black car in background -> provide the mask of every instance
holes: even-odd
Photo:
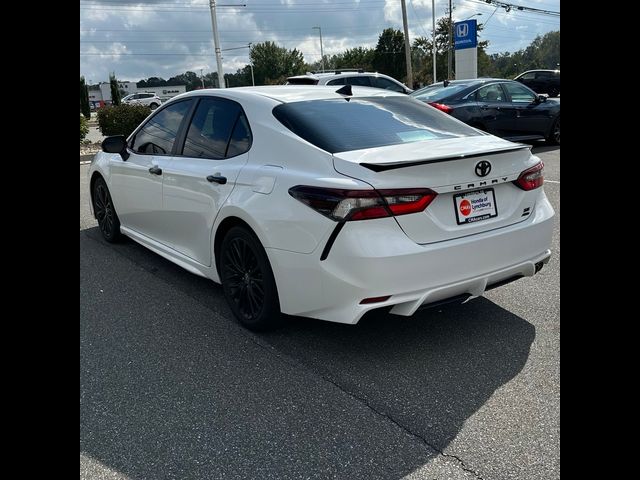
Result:
[[[560,144],[560,98],[549,98],[545,95],[537,94],[527,87],[516,81],[502,79],[480,78],[474,79],[448,81],[434,84],[412,92],[411,96],[453,116],[472,126],[497,136],[516,141],[544,139],[553,144]]]
[[[545,70],[541,69],[527,71],[517,76],[514,80],[522,83],[530,88],[535,92],[541,94],[545,93],[552,97],[557,97],[560,92],[560,70]]]

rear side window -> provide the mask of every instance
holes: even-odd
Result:
[[[247,119],[244,114],[241,113],[238,118],[234,127],[227,151],[226,157],[229,158],[246,152],[250,149],[252,138]]]
[[[373,86],[379,88],[397,92],[404,93],[405,91],[403,87],[399,85],[392,81],[382,77],[377,77],[372,79]]]
[[[326,85],[345,85],[345,79],[344,77],[336,79],[332,80],[331,80],[326,83]]]
[[[522,80],[532,80],[536,77],[536,73],[534,72],[531,72],[524,74],[519,78]]]
[[[366,76],[356,76],[352,77],[346,77],[345,81],[347,85],[359,86],[363,86],[370,87],[371,85],[370,78]]]
[[[479,102],[505,102],[505,96],[501,86],[498,84],[493,84],[480,88],[476,93],[476,100]]]
[[[191,106],[192,100],[186,100],[171,105],[161,110],[149,120],[135,136],[132,147],[135,152],[143,154],[157,154],[166,155],[171,154],[179,128],[186,114]]]
[[[317,79],[312,78],[308,77],[310,78],[290,78],[288,79],[286,84],[289,85],[315,85],[319,82],[318,81]]]
[[[185,156],[215,159],[222,159],[246,152],[249,148],[251,140],[248,124],[239,104],[230,100],[218,98],[203,98],[198,105],[194,116],[188,130],[182,154]],[[229,147],[230,153],[226,152]]]
[[[423,103],[407,96],[394,96],[390,97],[360,97],[350,98],[348,102],[343,99],[328,99],[289,103],[276,106],[273,111],[274,116],[285,126],[301,138],[326,151],[332,153],[391,145],[433,139],[483,135],[482,133]]]

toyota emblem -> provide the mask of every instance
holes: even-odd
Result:
[[[487,161],[481,161],[476,164],[475,169],[475,173],[480,177],[484,177],[488,175],[491,171],[491,164]]]

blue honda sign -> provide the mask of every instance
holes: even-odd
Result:
[[[477,21],[475,19],[454,23],[454,48],[457,50],[477,47]]]

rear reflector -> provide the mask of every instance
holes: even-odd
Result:
[[[433,102],[427,103],[437,109],[449,114],[454,110],[453,107],[451,107],[447,105],[435,102]]]
[[[383,302],[387,300],[392,296],[390,295],[386,295],[388,296],[373,297],[367,298],[360,301],[360,304],[366,304],[379,303]]]
[[[289,189],[290,195],[311,208],[335,221],[353,221],[389,217],[421,212],[430,204],[437,195],[434,191],[425,188],[374,190],[348,190],[298,185]]]
[[[517,180],[513,182],[515,184],[523,190],[528,191],[538,188],[542,186],[544,181],[544,166],[543,162],[539,162],[539,163],[521,173]]]

